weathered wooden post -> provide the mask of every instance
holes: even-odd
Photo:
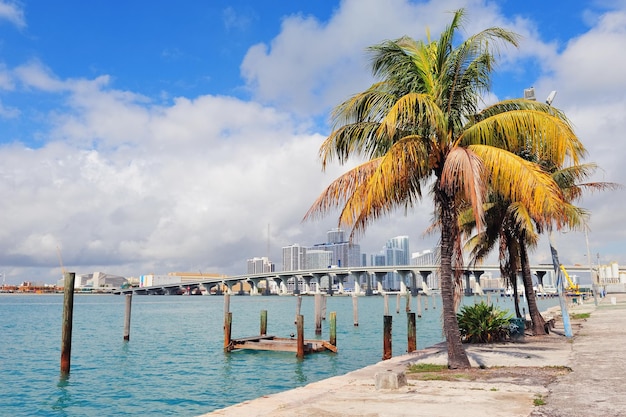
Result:
[[[384,314],[385,316],[389,315],[389,308],[388,295],[386,292],[384,295]]]
[[[130,337],[131,312],[132,300],[132,294],[127,294],[126,297],[125,320],[124,331],[123,340],[125,341],[129,341]]]
[[[302,299],[301,295],[297,295],[296,304],[296,310],[294,322],[295,323],[297,324],[297,319],[300,314],[301,310]]]
[[[317,335],[321,335],[322,333],[322,318],[321,314],[322,304],[322,299],[321,294],[315,294],[315,333]]]
[[[224,328],[224,349],[226,352],[230,351],[231,339],[232,317],[232,312],[228,312],[226,315],[225,319]]]
[[[72,334],[73,312],[74,285],[75,281],[75,273],[71,272],[64,272],[64,301],[63,316],[62,331],[61,354],[61,361],[60,368],[62,377],[66,377],[70,374],[71,351]]]
[[[421,318],[422,314],[421,313],[421,294],[418,294],[417,297],[417,310],[418,318]]]
[[[407,290],[406,295],[406,301],[405,310],[407,313],[411,311],[411,295],[410,291]]]
[[[391,359],[392,355],[392,316],[386,315],[384,317],[384,330],[383,351],[383,355],[382,359],[385,360]]]
[[[260,335],[263,336],[267,334],[267,310],[261,310],[260,323]]]
[[[355,294],[354,293],[352,297],[353,311],[353,322],[355,327],[358,326],[359,326],[358,319],[358,300]]]
[[[304,332],[303,317],[302,315],[298,315],[296,319],[297,333],[297,358],[302,359],[304,358]]]
[[[330,337],[329,341],[331,345],[335,346],[337,345],[336,336],[336,312],[330,312],[330,325],[329,323],[330,329]]]
[[[416,350],[416,313],[407,313],[407,322],[408,330],[407,328],[408,341],[408,345],[407,352],[412,352]]]
[[[230,351],[231,338],[232,320],[232,314],[229,309],[230,307],[230,294],[226,293],[224,296],[224,351]]]
[[[225,295],[224,293],[224,320],[226,320],[227,313],[230,312],[230,294],[226,293]]]

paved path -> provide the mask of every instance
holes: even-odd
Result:
[[[626,296],[620,295],[607,296],[575,335],[573,343],[573,358],[569,365],[574,371],[560,378],[554,383],[548,386],[550,392],[546,400],[547,404],[534,411],[531,416],[561,417],[596,416],[626,416]],[[618,302],[614,305],[610,303],[611,297],[615,297]]]
[[[379,363],[344,375],[313,383],[300,388],[259,398],[206,414],[212,416],[333,417],[348,416],[385,417],[418,416],[509,417],[513,416],[528,417],[626,416],[626,294],[606,296],[597,308],[592,301],[571,309],[569,313],[591,312],[590,319],[572,321],[575,336],[571,340],[564,336],[561,322],[557,318],[557,327],[550,335],[543,337],[527,337],[524,342],[466,347],[473,367],[486,367],[499,373],[488,378],[444,380],[408,380],[408,384],[397,389],[375,389],[376,373],[401,373],[412,363],[446,363],[445,346],[441,345]],[[544,401],[546,405],[534,406],[536,401]],[[554,373],[563,374],[555,380]],[[571,368],[572,372],[566,372],[563,367]],[[481,369],[472,369],[480,375]],[[613,296],[616,304],[610,303]]]

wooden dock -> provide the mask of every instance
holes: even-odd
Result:
[[[226,349],[228,352],[243,349],[256,350],[291,352],[298,353],[298,342],[297,338],[282,338],[270,335],[261,335],[236,339],[232,339]],[[303,350],[305,354],[326,351],[337,352],[337,347],[324,340],[303,340]]]
[[[232,338],[232,314],[229,310],[230,297],[225,294],[224,319],[224,352],[231,352],[237,350],[257,350],[291,352],[295,352],[298,358],[303,358],[305,354],[326,351],[337,352],[336,331],[336,312],[330,312],[330,339],[327,341],[319,339],[304,340],[304,317],[297,312],[296,319],[296,335],[292,333],[290,338],[282,338],[270,335],[267,335],[267,311],[262,309],[261,313],[260,334],[257,336],[253,336],[241,338]],[[321,315],[321,302],[316,302],[316,317]],[[319,317],[320,329],[318,333],[316,328],[316,334],[321,334],[321,317]]]

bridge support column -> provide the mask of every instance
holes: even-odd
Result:
[[[410,273],[411,275],[411,283],[410,285],[412,293],[415,286],[415,275],[413,271],[411,270],[397,270],[396,272],[400,275],[401,279],[400,282],[401,284],[400,289],[401,293],[405,294],[407,291],[407,277]],[[415,295],[417,294],[417,290],[415,290]]]
[[[482,294],[482,287],[480,283],[480,277],[486,272],[483,270],[473,270],[473,274],[475,278],[475,285],[473,293],[478,294]]]
[[[472,273],[472,272],[468,270],[464,270],[463,273],[463,274],[465,277],[465,284],[464,295],[469,296],[473,295],[472,294],[472,289],[470,285],[470,276]]]
[[[303,283],[303,292],[304,294],[308,294],[312,292],[311,289],[311,282],[313,277],[312,276],[302,275]]]
[[[538,280],[538,289],[539,287],[542,292],[543,290],[543,279],[547,272],[548,271],[538,271],[534,272],[536,273]]]
[[[427,294],[428,292],[428,284],[427,280],[429,275],[431,275],[431,271],[427,270],[420,270],[419,272],[422,278],[421,288],[423,293]]]
[[[227,289],[226,293],[230,295],[234,294],[233,293],[233,287],[235,284],[235,282],[229,281],[223,281],[223,283],[226,287]]]
[[[338,273],[334,273],[330,276],[334,275],[338,285],[338,290],[339,294],[343,294],[344,292],[344,284],[345,280],[349,275],[350,274]]]
[[[333,286],[333,280],[331,275],[329,274],[317,273],[313,273],[314,278],[317,283],[316,293],[320,293],[322,288],[322,281],[325,275],[326,276],[328,277],[328,285],[327,294],[332,295],[333,293],[332,284]]]
[[[379,294],[383,294],[386,292],[385,291],[383,287],[383,283],[384,277],[389,273],[385,272],[374,272],[375,279],[377,290]]]
[[[261,279],[259,278],[249,278],[248,281],[249,281],[251,285],[251,289],[250,294],[251,296],[260,295],[259,289],[259,285],[258,285]]]

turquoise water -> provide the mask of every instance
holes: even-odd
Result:
[[[301,386],[378,362],[382,356],[383,297],[358,297],[359,327],[353,326],[352,299],[348,297],[327,297],[327,312],[336,311],[338,354],[320,353],[309,355],[300,362],[293,353],[240,351],[227,354],[223,352],[223,298],[218,296],[133,296],[130,342],[123,342],[125,297],[109,295],[75,295],[70,377],[66,381],[59,378],[63,295],[1,295],[0,300],[0,388],[0,414],[14,416],[70,416],[161,415],[194,416],[260,396]],[[285,337],[294,332],[296,297],[243,297],[231,297],[230,309],[233,314],[233,338],[259,334],[260,310],[268,310],[268,334]],[[425,299],[422,297],[422,318],[417,320],[418,349],[443,341],[440,322],[441,299],[429,297],[429,309],[425,311]],[[404,354],[407,348],[405,299],[400,302],[400,314],[396,314],[396,297],[389,296],[389,309],[393,319],[393,356]],[[301,313],[305,316],[305,337],[314,339],[314,297],[303,297]],[[541,309],[557,304],[557,299],[540,300]],[[509,299],[493,298],[505,309],[510,305]],[[328,322],[324,320],[322,338],[328,339]],[[474,297],[467,297],[465,302],[474,302]],[[416,298],[412,307],[416,312]]]

